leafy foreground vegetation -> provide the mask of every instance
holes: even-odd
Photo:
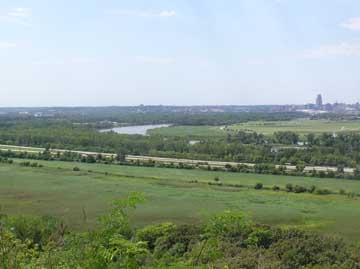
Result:
[[[353,269],[360,268],[360,244],[349,245],[340,239],[322,236],[314,233],[291,229],[280,229],[254,223],[241,213],[228,211],[222,214],[212,216],[201,225],[176,225],[172,223],[155,224],[138,229],[134,229],[130,224],[128,216],[138,203],[145,201],[140,194],[133,194],[125,199],[115,201],[109,214],[102,216],[99,220],[99,227],[94,230],[80,233],[67,230],[61,222],[52,218],[1,217],[0,228],[0,266],[5,269],[30,268],[133,268],[242,268],[282,268],[286,269],[307,268],[318,269],[322,268]]]

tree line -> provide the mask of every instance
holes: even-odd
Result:
[[[0,127],[0,144],[55,148],[69,150],[78,150],[139,155],[193,159],[275,164],[282,165],[289,163],[295,165],[310,165],[348,167],[358,167],[360,160],[360,133],[342,133],[337,135],[326,133],[318,135],[310,134],[301,140],[305,145],[299,147],[297,143],[300,139],[296,133],[290,132],[278,132],[271,136],[265,136],[261,134],[244,132],[241,131],[224,137],[199,137],[200,143],[190,144],[192,138],[186,137],[167,137],[159,135],[146,136],[136,135],[120,135],[112,132],[108,133],[99,133],[96,128],[88,126],[79,126],[66,121],[43,121],[19,122],[15,124],[3,123]]]

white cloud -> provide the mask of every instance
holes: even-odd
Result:
[[[171,10],[165,10],[158,12],[149,11],[131,10],[127,10],[121,9],[119,10],[110,10],[106,12],[106,13],[114,15],[124,16],[128,16],[147,17],[172,17],[176,16],[176,12]]]
[[[71,58],[52,58],[39,60],[32,62],[32,64],[37,65],[79,65],[84,64],[84,65],[88,64],[92,64],[97,62],[98,61],[96,58],[86,57],[73,57]]]
[[[174,59],[165,57],[154,57],[142,56],[138,56],[135,58],[138,63],[149,64],[167,65],[170,64],[174,63]]]
[[[319,58],[334,57],[355,56],[360,56],[360,44],[352,44],[344,42],[342,42],[342,43],[329,45],[325,45],[318,48],[311,49],[307,50],[303,53],[303,57],[308,58]]]
[[[0,41],[0,49],[6,49],[13,48],[17,46],[15,43],[7,41]]]
[[[14,17],[27,18],[31,17],[32,11],[30,8],[15,8],[8,12],[7,15],[10,17]]]
[[[7,22],[20,24],[25,25],[30,25],[30,21],[32,16],[32,9],[28,8],[27,8],[17,7],[19,8],[14,8],[10,10],[3,14],[0,14],[0,20],[6,21]]]
[[[353,17],[355,18],[351,18],[347,20],[342,23],[341,22],[341,26],[350,30],[355,31],[360,31],[360,17]]]
[[[160,17],[172,17],[176,16],[176,12],[174,11],[168,11],[164,10],[166,11],[161,11],[159,14]]]

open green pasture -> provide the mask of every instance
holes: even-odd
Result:
[[[337,132],[335,133],[344,132],[360,132],[360,121],[334,121],[318,120],[300,119],[302,120],[280,121],[269,122],[261,121],[242,123],[238,124],[227,127],[226,130],[235,131],[243,130],[244,131],[253,131],[267,135],[271,135],[276,132],[281,131],[290,131],[295,132],[301,135],[305,135],[309,133],[328,133]]]
[[[260,133],[267,135],[271,135],[276,132],[281,131],[292,131],[301,135],[305,135],[311,133],[323,133],[325,132],[330,133],[337,132],[335,133],[344,132],[360,132],[360,121],[331,121],[321,120],[299,119],[298,120],[284,121],[255,121],[226,126],[175,126],[150,130],[149,134],[153,135],[158,134],[166,136],[181,136],[204,137],[218,137],[225,136],[229,133],[234,133],[238,131],[250,131]]]
[[[17,160],[12,165],[0,164],[0,202],[2,214],[53,215],[63,218],[66,223],[74,228],[83,229],[94,225],[98,216],[106,213],[111,202],[132,192],[142,192],[148,201],[138,208],[132,219],[136,225],[141,225],[165,221],[173,221],[177,223],[199,222],[204,214],[219,212],[227,209],[242,210],[248,213],[258,222],[285,226],[297,226],[319,230],[326,233],[340,235],[352,240],[360,240],[360,231],[357,226],[360,221],[360,199],[339,195],[326,195],[298,194],[265,190],[254,190],[253,186],[258,182],[263,182],[265,186],[277,185],[282,186],[288,183],[297,184],[305,186],[312,185],[337,191],[341,188],[355,192],[360,192],[360,181],[309,178],[217,172],[197,170],[188,170],[123,166],[112,165],[38,161],[45,166],[41,168],[24,167],[17,165],[22,160]],[[206,183],[214,180],[218,176],[222,182],[240,184],[250,187],[238,188],[211,186]],[[80,167],[80,172],[71,171],[74,166]],[[198,180],[198,183],[188,183],[192,180]]]
[[[224,127],[214,126],[169,126],[171,127],[166,127],[153,129],[148,131],[149,136],[150,135],[158,135],[171,136],[192,137],[220,137],[225,136],[228,132],[223,130]]]

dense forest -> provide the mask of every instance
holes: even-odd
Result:
[[[277,228],[253,223],[247,216],[240,212],[227,211],[221,214],[210,216],[201,224],[195,225],[176,225],[172,223],[163,223],[134,228],[129,221],[129,216],[139,203],[144,201],[141,195],[135,193],[124,199],[115,201],[110,212],[99,219],[99,223],[96,229],[85,232],[76,232],[67,229],[61,221],[50,217],[9,217],[2,215],[0,219],[0,267],[4,269],[41,268],[47,269],[54,268],[82,268],[86,269],[121,268],[133,269],[144,268],[206,268],[251,269],[255,268],[274,269],[298,269],[302,268],[315,269],[360,269],[360,245],[346,243],[340,239],[302,230]],[[84,225],[86,225],[86,215],[84,211]]]

